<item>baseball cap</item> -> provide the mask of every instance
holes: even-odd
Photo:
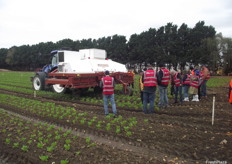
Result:
[[[109,71],[107,69],[105,72],[105,75],[109,75]]]

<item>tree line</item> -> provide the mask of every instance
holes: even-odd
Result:
[[[64,48],[77,51],[81,49],[90,48],[94,48],[105,49],[107,52],[107,57],[115,61],[125,64],[130,68],[145,66],[148,64],[155,64],[164,63],[170,66],[179,66],[183,67],[187,64],[189,65],[206,64],[212,71],[216,71],[218,68],[222,68],[226,74],[232,70],[232,38],[223,38],[222,34],[216,34],[215,28],[212,26],[206,26],[204,21],[198,21],[193,28],[189,28],[187,24],[183,23],[180,27],[172,23],[168,23],[164,26],[157,29],[151,28],[138,34],[132,34],[128,41],[125,36],[120,35],[116,35],[94,39],[83,39],[74,41],[70,39],[64,39],[54,43],[52,42],[40,43],[33,45],[14,46],[8,49],[4,48],[0,48],[0,66],[7,69],[16,70],[31,71],[50,63],[50,51]]]

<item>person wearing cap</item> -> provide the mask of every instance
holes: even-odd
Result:
[[[114,98],[114,89],[115,85],[114,78],[109,76],[109,71],[107,71],[109,70],[105,71],[105,76],[101,79],[100,86],[101,87],[103,88],[103,93],[104,109],[105,115],[108,115],[109,114],[108,107],[108,100],[112,101],[111,102],[112,108],[112,110],[115,116],[117,116],[116,104]]]
[[[148,69],[145,71],[144,72],[142,76],[142,82],[144,87],[143,92],[143,111],[145,114],[149,114],[154,113],[154,109],[155,95],[157,83],[156,71],[153,69],[151,65],[148,65]],[[147,110],[147,107],[149,103],[149,110]]]
[[[158,105],[160,108],[164,108],[168,107],[168,102],[167,89],[169,84],[170,78],[170,74],[169,70],[164,67],[164,64],[160,63],[159,65],[160,69],[157,74],[157,79],[159,91],[159,95],[160,97]]]

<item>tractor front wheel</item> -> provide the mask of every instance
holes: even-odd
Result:
[[[44,90],[45,88],[45,77],[40,75],[35,75],[32,82],[33,86],[34,89],[38,91],[40,90]]]

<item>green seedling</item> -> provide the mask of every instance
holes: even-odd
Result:
[[[21,151],[22,150],[26,152],[28,152],[28,148],[29,150],[28,146],[24,145],[21,147]]]
[[[97,145],[96,143],[92,143],[87,146],[89,147],[93,147]]]
[[[96,126],[97,128],[101,128],[101,124],[99,122]]]
[[[62,160],[61,159],[60,164],[68,164],[70,162],[67,160]]]
[[[81,151],[78,151],[74,153],[77,155],[80,155]]]
[[[26,130],[30,129],[30,128],[26,126],[24,129]]]
[[[126,124],[128,122],[125,120],[120,123],[122,126]]]
[[[52,136],[52,134],[48,134],[47,137],[47,138],[51,138]]]
[[[55,136],[55,140],[59,140],[61,137],[62,136],[59,135]]]
[[[109,123],[107,123],[106,129],[108,132],[111,128],[111,124]]]
[[[133,135],[132,134],[132,132],[131,131],[127,131],[126,135],[129,136]]]
[[[26,143],[30,144],[34,141],[30,140],[27,140],[29,141]]]
[[[19,140],[24,141],[27,139],[24,137],[23,137]]]
[[[148,123],[149,120],[148,119],[144,119],[144,123]]]
[[[54,142],[50,145],[53,147],[57,146],[57,142]]]
[[[124,126],[124,130],[127,131],[129,130],[129,127],[128,126]]]
[[[43,137],[39,137],[38,140],[38,141],[42,141],[43,139]]]
[[[43,142],[45,143],[49,143],[49,140],[48,139],[44,139]]]
[[[48,147],[47,146],[47,150],[48,152],[52,152],[54,149],[54,147],[52,146]]]
[[[43,134],[44,133],[40,132],[39,131],[38,136],[42,136]]]
[[[88,126],[91,126],[93,122],[91,121],[89,121],[88,124]]]
[[[86,118],[82,118],[80,121],[81,126],[82,125],[85,124]]]
[[[115,131],[118,135],[121,131],[120,126],[116,126],[116,131]]]
[[[48,158],[50,157],[46,156],[39,156],[39,159],[44,162],[44,161],[48,161]]]
[[[37,142],[37,147],[40,148],[42,148],[44,146],[43,143],[39,142],[38,144]]]
[[[19,147],[19,143],[17,142],[18,143],[13,143],[13,148],[18,148]]]
[[[65,150],[69,151],[71,146],[69,145],[71,144],[64,144],[64,146]]]
[[[89,144],[90,144],[91,139],[89,138],[91,137],[86,137],[86,143]]]
[[[11,141],[8,137],[5,141],[6,144],[10,144]]]
[[[65,142],[66,144],[70,144],[71,142],[71,140],[70,139],[66,139]]]

